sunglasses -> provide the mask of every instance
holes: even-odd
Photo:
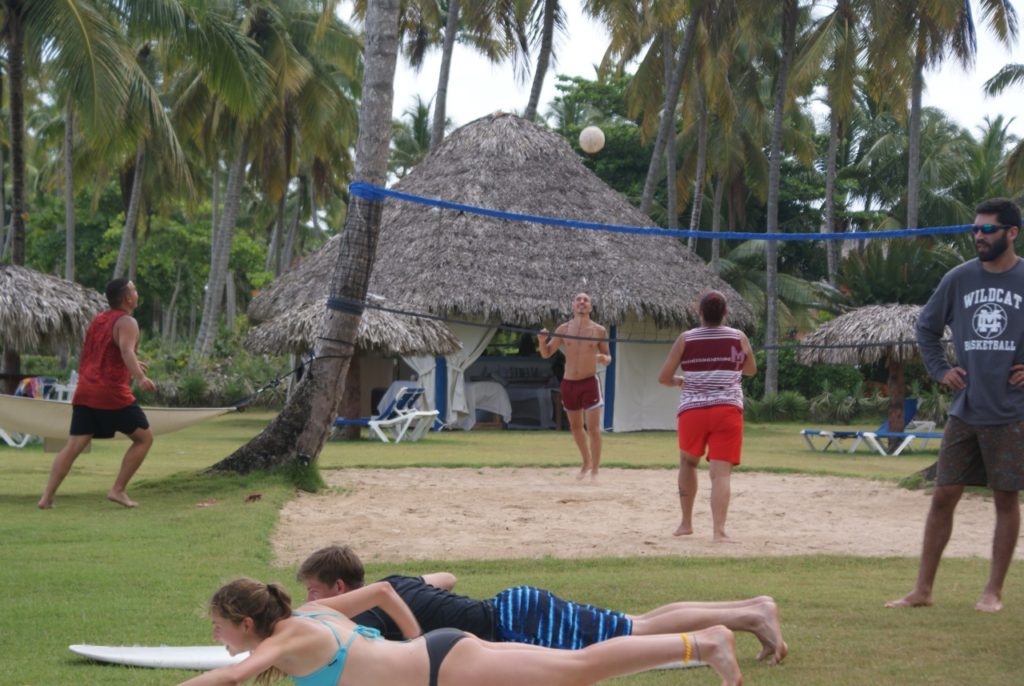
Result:
[[[981,224],[979,225],[973,225],[971,230],[975,233],[979,232],[986,235],[994,234],[996,232],[1000,230],[1004,230],[1015,227],[1010,225],[996,224]]]

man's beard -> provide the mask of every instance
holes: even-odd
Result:
[[[978,251],[978,259],[983,262],[987,262],[996,260],[1006,251],[1009,246],[1009,241],[1006,233],[1004,230],[1002,237],[990,244],[987,251]]]

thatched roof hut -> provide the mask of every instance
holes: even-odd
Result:
[[[438,321],[416,317],[406,317],[369,308],[361,319],[357,335],[357,343],[362,350],[371,350],[404,355],[420,354],[447,355],[459,349],[460,343],[447,327]],[[286,352],[300,354],[313,349],[317,336],[321,333],[325,307],[323,301],[294,307],[254,326],[249,332],[245,344],[252,352],[267,353]]]
[[[916,326],[921,309],[919,305],[888,304],[861,307],[844,314],[819,327],[801,342],[808,346],[826,346],[819,348],[808,347],[797,351],[797,362],[808,365],[819,363],[870,364],[885,360],[889,373],[888,384],[889,406],[888,414],[890,431],[898,432],[904,430],[903,403],[906,393],[904,367],[906,363],[920,357],[916,341]]]
[[[101,293],[73,282],[24,267],[5,264],[0,266],[0,345],[18,351],[41,351],[63,347],[72,348],[80,346],[83,341],[88,324],[95,315],[107,307],[106,299]]]
[[[696,297],[708,288],[723,291],[730,302],[730,323],[747,330],[754,325],[751,309],[734,290],[675,238],[556,227],[541,224],[516,222],[389,199],[386,205],[370,290],[420,311],[516,324],[551,322],[569,316],[571,296],[584,289],[595,301],[595,320],[614,325],[635,318],[667,327],[682,328],[697,325]],[[584,166],[568,143],[552,131],[516,116],[500,113],[483,117],[453,132],[442,144],[393,188],[399,191],[502,211],[634,227],[651,227],[651,220]],[[282,302],[326,298],[328,281],[322,278],[335,264],[339,239],[333,238],[319,252],[279,279],[250,305],[250,315],[260,318],[265,309],[280,310]]]
[[[513,221],[390,199],[385,203],[370,290],[407,310],[480,322],[549,327],[570,317],[571,298],[582,290],[593,297],[595,321],[617,327],[618,338],[666,339],[665,346],[620,343],[615,359],[621,362],[613,385],[623,402],[615,408],[612,396],[606,397],[606,407],[614,410],[614,430],[675,427],[674,393],[652,382],[675,334],[698,323],[697,303],[701,293],[712,288],[722,291],[730,302],[729,323],[748,330],[754,325],[753,313],[743,299],[676,238],[558,227],[540,223]],[[651,227],[653,221],[586,168],[566,140],[544,127],[512,115],[499,113],[479,119],[457,130],[395,186],[393,190],[506,212],[632,227]],[[336,237],[252,301],[249,315],[258,319],[295,302],[324,301],[340,240]],[[464,412],[460,375],[449,390],[456,412]],[[628,421],[620,421],[627,407],[632,408]],[[451,326],[462,338],[466,327]]]

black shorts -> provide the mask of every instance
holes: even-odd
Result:
[[[129,436],[138,429],[149,429],[149,423],[144,413],[136,402],[125,407],[113,410],[102,410],[80,405],[73,405],[70,435],[75,436],[90,435],[95,438],[100,439],[112,438],[117,431]]]

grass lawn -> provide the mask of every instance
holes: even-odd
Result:
[[[128,491],[142,506],[129,512],[103,500],[126,443],[99,442],[82,457],[57,495],[55,510],[42,512],[34,508],[53,457],[36,447],[19,450],[0,448],[0,570],[0,684],[42,686],[69,684],[174,684],[190,673],[102,666],[79,659],[66,649],[72,643],[167,645],[211,644],[204,603],[218,584],[240,575],[279,581],[298,594],[293,567],[274,567],[268,542],[279,508],[293,496],[292,488],[278,477],[206,477],[197,474],[261,429],[270,415],[250,413],[225,417],[160,438]],[[394,571],[417,573],[447,569],[460,576],[459,590],[482,598],[517,582],[546,586],[569,597],[634,612],[679,599],[728,599],[768,593],[778,598],[791,654],[782,667],[755,664],[756,640],[744,634],[737,641],[747,684],[1018,684],[1024,665],[1024,587],[1019,563],[1011,569],[1006,591],[1007,610],[992,617],[971,609],[988,572],[988,560],[947,560],[941,567],[935,609],[886,612],[881,603],[908,590],[915,574],[917,549],[902,558],[878,559],[826,556],[787,558],[714,559],[675,557],[583,560],[443,561],[412,563],[400,570],[369,565],[370,578]],[[391,446],[367,440],[328,444],[321,457],[321,468],[360,467],[575,465],[578,459],[568,433],[477,431],[431,435],[418,444]],[[895,481],[933,462],[935,451],[893,458],[811,453],[798,435],[799,424],[749,426],[744,453],[744,469],[852,476]],[[674,436],[668,432],[606,436],[607,466],[672,469],[675,464]],[[672,671],[621,678],[614,683],[636,685],[717,683],[709,670]]]

